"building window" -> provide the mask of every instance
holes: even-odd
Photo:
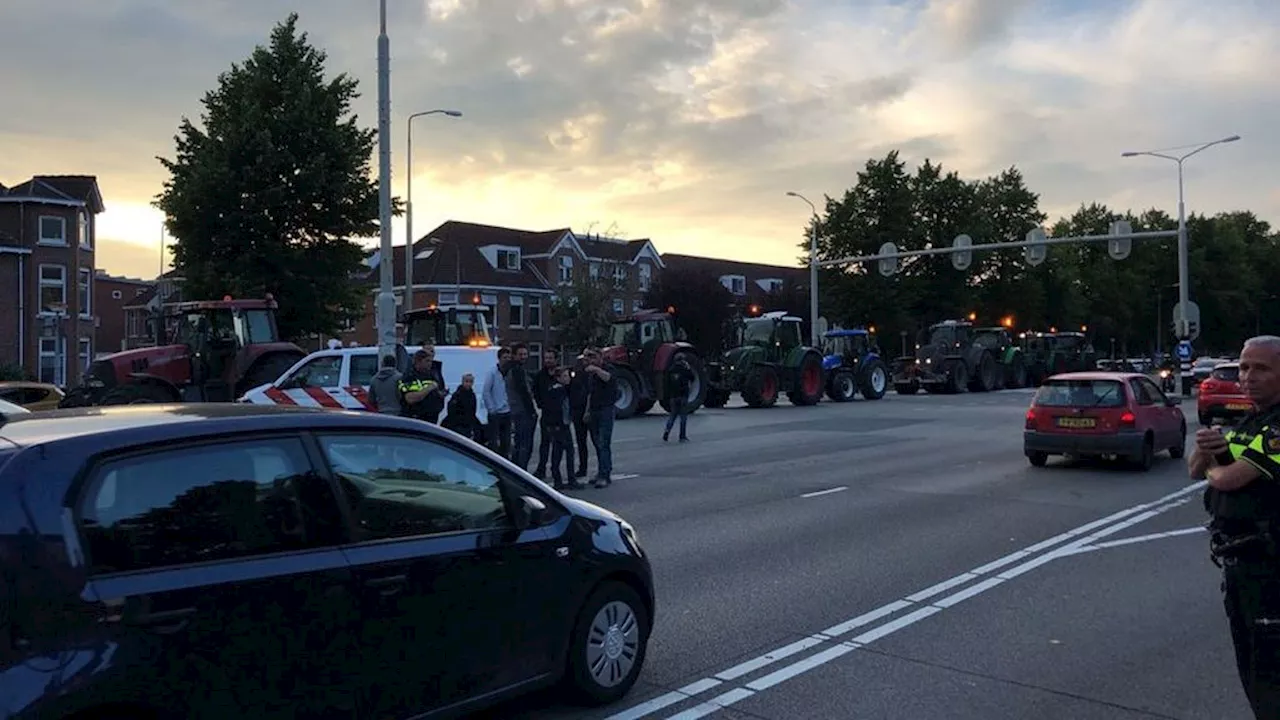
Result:
[[[481,295],[481,303],[491,307],[496,306],[498,302],[498,298],[497,294],[491,293],[485,293]]]
[[[646,263],[639,266],[639,290],[642,292],[646,292],[650,289],[652,280],[652,266]]]
[[[542,307],[541,298],[531,298],[527,308],[527,326],[533,328],[540,328],[542,325]]]
[[[79,271],[78,295],[79,309],[80,316],[87,318],[92,316],[92,281],[93,273],[92,269],[82,268]]]
[[[642,308],[642,301],[638,299],[634,299],[632,302],[632,313],[638,313]]]
[[[559,258],[559,284],[566,285],[573,283],[574,258],[572,256],[564,255]]]
[[[510,296],[508,301],[509,307],[509,311],[508,326],[515,328],[523,327],[524,323],[523,302],[523,297],[519,296]]]
[[[66,267],[61,265],[49,265],[41,264],[39,268],[40,311],[47,313],[53,312],[57,309],[65,310],[67,298],[66,285]]]
[[[64,357],[65,341],[61,338],[41,338],[39,348],[39,381],[61,386],[65,384],[65,364]]]
[[[619,298],[615,298],[612,303],[612,309],[614,314],[620,316],[624,313],[624,304],[623,300]]]
[[[595,262],[589,263],[589,276],[591,280],[595,280],[599,278],[600,274],[600,264]]]
[[[90,215],[86,212],[78,213],[79,244],[82,249],[92,250],[91,225]]]
[[[625,265],[619,263],[614,266],[613,278],[615,287],[621,288],[625,287],[627,279],[627,269]]]
[[[746,291],[745,284],[746,280],[744,276],[738,275],[725,275],[720,278],[721,283],[735,295],[745,295]]]
[[[509,270],[519,270],[521,262],[519,250],[507,249],[501,249],[497,251],[497,265],[498,269]]]
[[[110,293],[113,300],[122,300],[122,292],[119,290],[114,290]]]
[[[459,301],[459,293],[456,291],[443,291],[439,293],[438,300],[438,304],[441,306],[450,306],[457,305]]]
[[[52,216],[41,216],[39,219],[39,244],[44,245],[60,245],[64,246],[67,244],[66,231],[66,222],[64,218]]]
[[[528,346],[530,361],[536,361],[539,367],[541,367],[542,361],[542,343],[529,343]]]
[[[92,358],[92,342],[90,338],[79,338],[78,356],[79,364],[79,372],[83,373],[87,370]]]

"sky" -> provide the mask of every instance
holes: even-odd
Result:
[[[973,179],[1017,165],[1053,220],[1095,200],[1119,209],[1176,208],[1177,178],[1174,163],[1149,157],[1121,158],[1121,152],[1183,146],[1239,134],[1242,141],[1212,148],[1185,163],[1188,213],[1249,209],[1280,225],[1280,76],[1280,4],[1274,0],[700,0],[390,0],[393,192],[405,197],[407,114],[437,109],[459,110],[464,117],[428,116],[414,121],[414,228],[419,237],[447,218],[541,231],[558,227],[652,240],[659,250],[794,265],[811,210],[787,191],[802,193],[822,208],[825,196],[841,197],[866,162],[897,148],[911,167],[928,158]],[[311,40],[329,53],[329,71],[361,80],[356,110],[363,126],[376,125],[376,45],[378,9],[376,0],[5,0],[0,9],[0,183],[15,184],[35,174],[97,175],[108,210],[98,218],[97,265],[115,274],[153,277],[160,267],[161,215],[150,205],[167,176],[156,156],[172,157],[174,133],[184,115],[199,122],[202,96],[228,68],[267,41],[271,27],[295,10]],[[403,243],[404,221],[396,220],[393,236]]]

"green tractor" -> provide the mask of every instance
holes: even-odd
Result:
[[[1015,389],[1028,387],[1030,375],[1023,349],[1005,326],[974,328],[973,343],[990,351],[1000,369],[995,389]]]
[[[1081,332],[1062,332],[1052,331],[1047,333],[1035,332],[1023,333],[1019,338],[1028,371],[1028,378],[1032,385],[1039,386],[1049,376],[1062,373],[1096,370],[1097,354],[1087,336]]]
[[[825,390],[822,352],[803,343],[801,328],[803,321],[782,311],[776,311],[738,321],[733,347],[724,353],[720,361],[707,364],[710,385],[704,403],[705,407],[724,407],[733,392],[738,392],[749,407],[769,407],[775,404],[780,394],[785,393],[792,404],[808,406],[819,403]]]

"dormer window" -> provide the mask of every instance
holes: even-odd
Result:
[[[619,264],[614,266],[613,278],[615,286],[620,287],[624,286],[627,280],[627,269],[625,265]]]
[[[725,275],[720,277],[720,282],[732,293],[736,295],[746,295],[746,280],[745,276],[739,275]]]
[[[643,292],[649,291],[652,283],[652,266],[647,263],[639,265],[639,290]]]
[[[519,270],[521,265],[520,250],[507,248],[505,249],[498,249],[496,254],[497,262],[497,268],[503,270]]]
[[[783,280],[776,278],[764,278],[756,281],[758,286],[767,293],[776,293],[781,291],[783,286]]]
[[[574,257],[567,255],[562,255],[559,259],[559,283],[563,285],[573,284]]]

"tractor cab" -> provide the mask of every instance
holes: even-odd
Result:
[[[946,351],[952,348],[958,348],[966,346],[971,342],[973,327],[970,322],[954,320],[948,320],[933,325],[921,334],[920,345]]]
[[[647,309],[616,319],[611,323],[604,353],[606,359],[614,363],[626,363],[637,368],[650,367],[658,348],[672,343],[683,342],[687,336],[682,330],[677,328],[670,308],[666,312]]]
[[[878,349],[870,332],[864,329],[839,329],[826,332],[823,338],[823,356],[834,358],[859,359],[871,352],[878,353]]]
[[[974,329],[974,343],[999,354],[1014,344],[1010,332],[1004,327],[987,327]]]
[[[433,345],[439,347],[454,347],[487,348],[493,344],[493,339],[486,315],[490,308],[484,305],[431,306],[405,312],[402,319],[406,328],[405,344],[409,346]]]
[[[269,294],[265,299],[232,299],[229,295],[220,301],[193,301],[170,304],[164,307],[162,333],[168,337],[168,345],[188,347],[191,360],[190,380],[184,399],[223,401],[229,400],[240,388],[242,373],[257,358],[246,356],[254,348],[281,343],[275,313],[278,306]]]
[[[743,319],[738,328],[738,347],[752,346],[765,348],[771,353],[784,354],[804,344],[801,331],[803,322],[801,318],[788,315],[785,311],[775,311]]]

